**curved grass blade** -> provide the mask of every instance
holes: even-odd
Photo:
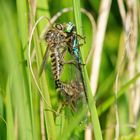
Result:
[[[98,114],[99,116],[107,110],[115,101],[115,99],[113,95],[112,97],[111,97],[98,107]],[[117,96],[118,94],[117,99],[121,97],[121,96],[125,94],[125,92],[130,86],[132,84],[140,77],[140,73],[138,73],[135,77],[130,80],[123,86],[121,88],[117,94]]]

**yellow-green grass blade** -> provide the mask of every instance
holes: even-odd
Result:
[[[82,73],[85,87],[87,94],[88,100],[88,104],[91,115],[91,117],[93,128],[94,133],[95,137],[96,140],[102,140],[102,135],[100,126],[99,121],[99,120],[96,107],[95,102],[92,95],[92,91],[91,90],[89,81],[87,71],[85,66],[82,70]],[[82,30],[82,23],[81,19],[80,6],[80,0],[73,0],[73,4],[74,12],[75,20],[78,34],[83,35]],[[83,54],[81,54],[82,63],[84,63],[83,58]]]
[[[22,58],[23,62],[27,62],[25,61],[29,59],[27,57],[27,53],[28,41],[29,35],[28,26],[29,28],[28,22],[29,24],[28,17],[28,11],[29,13],[28,8],[27,1],[17,0],[16,2],[17,10],[18,26],[19,32],[21,43],[21,50],[20,55],[21,53],[21,60]],[[26,93],[26,99],[29,103],[29,111],[31,122],[33,135],[33,139],[36,139],[37,137],[37,132],[36,128],[34,124],[35,124],[34,116],[33,99],[33,95],[31,91],[31,81],[29,69],[27,69],[26,65],[22,65],[22,70],[23,74],[24,82]]]
[[[10,88],[10,78],[9,78],[7,83],[6,94],[7,98],[6,103],[6,109],[7,119],[6,117],[7,123],[7,140],[11,139],[15,140],[16,137],[15,134],[14,120],[12,108],[11,96],[10,93],[11,95]]]
[[[98,107],[98,114],[99,116],[103,113],[110,107],[111,107],[111,106],[115,101],[114,93],[113,92],[113,96],[108,99],[102,104]],[[117,96],[118,94],[117,98],[119,98],[123,95],[124,95],[126,90],[130,87],[131,84],[135,83],[136,80],[140,77],[140,73],[138,73],[135,77],[130,80],[124,85],[123,85],[119,91],[118,90]]]
[[[22,65],[20,50],[21,48],[19,40],[18,32],[16,26],[15,20],[15,16],[10,5],[11,4],[7,5],[6,4],[5,0],[1,5],[3,12],[3,30],[4,46],[2,49],[3,52],[5,56],[5,66],[7,69],[8,77],[12,77],[10,81],[12,83],[8,84],[10,85],[9,90],[10,88],[11,99],[13,110],[12,109],[14,118],[14,120],[16,115],[17,117],[17,122],[13,122],[17,124],[18,131],[17,135],[21,140],[26,138],[27,139],[32,139],[31,124],[30,115],[28,105],[29,102],[26,102],[26,90],[25,90],[23,74],[21,69]]]

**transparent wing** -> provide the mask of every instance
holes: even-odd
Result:
[[[45,65],[49,55],[49,47],[47,47],[44,54],[43,59],[39,72],[39,76],[41,76],[42,73],[44,68],[45,68]]]
[[[65,85],[67,89],[67,93],[65,95],[66,100],[68,105],[69,105],[75,110],[79,110],[78,108],[85,104],[86,102],[86,98],[84,92],[83,82],[81,76],[81,72],[78,67],[78,61],[77,63],[75,57],[72,57],[70,54],[65,61],[63,68],[62,75],[61,74],[61,79]]]

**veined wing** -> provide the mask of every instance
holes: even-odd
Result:
[[[49,55],[49,47],[47,47],[44,54],[43,59],[39,72],[39,76],[41,76],[42,73],[44,68],[45,68],[45,65]]]
[[[86,98],[84,92],[83,82],[81,76],[80,69],[77,67],[78,66],[78,63],[74,65],[73,63],[69,63],[73,61],[71,60],[75,60],[76,62],[75,57],[74,57],[67,52],[67,55],[66,60],[64,65],[62,74],[61,75],[61,81],[63,81],[63,85],[64,85],[63,87],[65,92],[66,93],[62,94],[66,100],[66,104],[70,105],[74,110],[78,110],[79,107],[84,106],[86,102]],[[76,65],[77,65],[76,67],[75,65]]]

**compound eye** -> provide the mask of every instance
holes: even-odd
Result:
[[[58,30],[62,30],[63,28],[62,24],[56,24],[55,26]]]
[[[73,23],[69,22],[66,26],[66,30],[64,30],[68,33],[73,33],[71,32],[76,31],[76,28]]]

